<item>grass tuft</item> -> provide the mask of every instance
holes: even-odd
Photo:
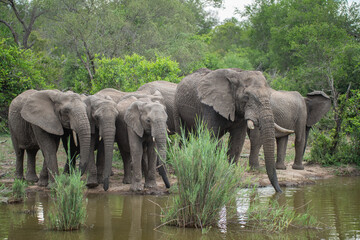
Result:
[[[12,195],[13,199],[20,200],[22,201],[23,200],[26,198],[26,194],[27,182],[23,180],[17,179],[15,179],[13,184],[12,187]]]
[[[79,171],[75,171],[68,175],[62,174],[54,177],[55,181],[54,185],[52,188],[52,196],[54,204],[50,209],[48,216],[48,226],[50,229],[66,231],[79,229],[84,223],[86,219],[86,208],[83,199],[84,194],[85,190],[85,183],[81,179],[81,175]]]
[[[163,215],[162,220],[164,224],[175,225],[181,227],[193,227],[205,230],[209,227],[216,225],[219,219],[219,214],[222,208],[232,202],[238,194],[238,190],[242,185],[242,179],[247,168],[243,166],[229,164],[227,157],[227,147],[222,141],[218,141],[208,129],[202,124],[198,124],[196,134],[189,134],[187,139],[183,131],[181,138],[172,143],[168,151],[168,155],[176,176],[178,193],[172,200],[169,207],[163,209]],[[182,143],[181,148],[179,143],[180,139]]]

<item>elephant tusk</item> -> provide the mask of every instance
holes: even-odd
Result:
[[[100,135],[99,140],[100,143],[102,139],[102,138]]]
[[[75,131],[72,131],[73,135],[73,138],[75,146],[77,147],[78,145],[76,133]]]
[[[284,128],[281,127],[274,122],[275,128],[276,130],[281,132],[284,133],[289,133],[287,134],[295,133],[293,132],[295,131]]]
[[[155,142],[155,137],[152,138],[153,142]]]
[[[252,130],[256,127],[254,127],[254,122],[253,121],[249,119],[248,121],[247,119],[247,127]]]
[[[172,132],[167,128],[167,132],[170,133]]]

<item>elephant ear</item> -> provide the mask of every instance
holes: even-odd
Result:
[[[307,107],[307,126],[311,126],[318,122],[330,109],[331,107],[331,101],[330,97],[325,94],[324,92],[320,91],[313,91],[315,92],[308,93],[306,98],[305,99]]]
[[[135,101],[128,107],[125,113],[124,120],[127,125],[132,128],[139,137],[142,137],[144,132],[144,129],[142,125],[140,120],[141,114],[141,110],[142,108],[145,103],[144,102],[136,101]]]
[[[39,91],[29,96],[21,111],[21,115],[24,119],[30,123],[35,125],[41,128],[45,131],[52,134],[57,135],[63,135],[64,133],[62,125],[55,111],[55,105],[54,101],[57,95],[62,93],[55,90],[45,90],[43,91]]]
[[[197,89],[199,98],[202,103],[213,107],[215,111],[225,118],[229,120],[234,121],[235,117],[235,101],[232,95],[232,81],[235,77],[236,72],[222,69],[210,72],[205,75],[199,75],[200,79],[199,78]]]

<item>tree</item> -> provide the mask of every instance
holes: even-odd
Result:
[[[25,49],[29,49],[34,45],[34,41],[29,41],[30,35],[34,29],[35,23],[40,16],[44,15],[47,11],[46,6],[42,0],[25,1],[5,0],[0,0],[3,9],[9,11],[11,10],[13,13],[12,15],[8,14],[0,18],[0,23],[4,24],[11,32],[13,38],[15,43],[20,47]]]

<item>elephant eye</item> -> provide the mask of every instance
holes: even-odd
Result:
[[[147,118],[146,121],[148,123],[152,122],[151,121],[150,118]]]

